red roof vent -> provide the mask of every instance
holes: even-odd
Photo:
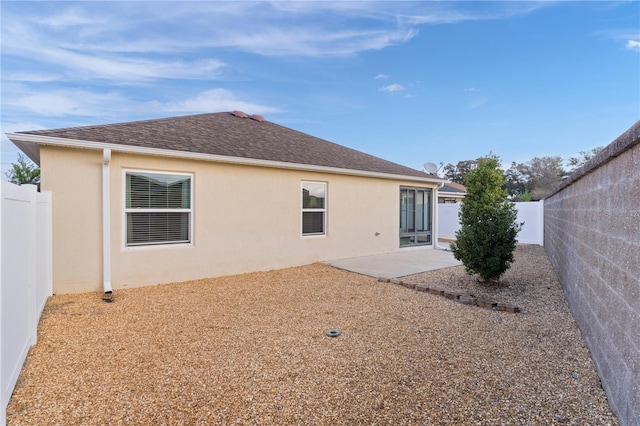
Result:
[[[251,115],[250,118],[259,122],[264,122],[266,121],[264,117],[260,115],[254,114],[255,115]]]
[[[247,114],[241,111],[237,110],[233,111],[232,110],[231,114],[237,117],[242,118],[247,118],[248,116]]]

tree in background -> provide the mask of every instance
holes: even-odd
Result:
[[[477,165],[477,160],[463,160],[454,165],[450,163],[444,166],[443,171],[444,177],[448,179],[452,182],[460,184],[464,184],[464,179]]]
[[[549,156],[535,157],[525,163],[512,162],[510,168],[504,172],[504,183],[502,188],[507,190],[511,201],[536,201],[541,199],[559,185],[566,176],[579,168],[601,151],[604,147],[597,147],[587,151],[581,151],[577,156],[571,157],[567,160],[568,170],[563,169],[563,159],[559,156]],[[456,183],[464,184],[466,176],[478,167],[479,162],[484,156],[475,160],[467,160],[459,161],[456,165],[449,163],[443,169],[444,177]],[[496,159],[500,164],[500,158],[491,152],[486,158]]]
[[[578,156],[570,157],[567,162],[569,169],[568,173],[571,173],[584,165],[588,161],[597,155],[604,147],[600,146],[587,151],[580,151]]]
[[[542,157],[534,157],[525,164],[517,164],[516,167],[526,182],[526,191],[531,195],[531,199],[536,201],[541,199],[559,185],[567,174],[562,165],[563,161],[560,156],[546,156]]]
[[[502,188],[508,191],[509,196],[515,201],[531,201],[531,196],[529,192],[528,185],[527,176],[523,174],[522,166],[512,161],[511,167],[504,172],[504,179],[505,183],[503,184]]]
[[[8,171],[5,174],[9,181],[17,185],[30,184],[40,186],[40,168],[35,165],[23,155],[19,154],[17,163],[12,163],[12,168]]]
[[[477,168],[480,160],[486,157],[481,157],[474,160],[466,160],[460,161],[455,165],[450,163],[443,167],[443,171],[444,177],[448,179],[452,182],[458,183],[464,185],[465,181],[465,177],[473,170]],[[498,156],[492,153],[491,153],[485,158],[491,158],[495,159],[500,163],[500,160]]]
[[[516,245],[516,236],[523,224],[516,222],[517,212],[514,205],[507,200],[508,192],[501,187],[504,183],[503,172],[499,167],[499,162],[497,158],[486,157],[479,159],[478,166],[467,175],[465,182],[467,192],[459,214],[461,227],[456,233],[456,240],[450,246],[455,258],[462,261],[468,274],[478,274],[482,281],[489,281],[498,280],[509,267],[513,260],[513,255]]]

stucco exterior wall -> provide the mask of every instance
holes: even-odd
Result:
[[[111,215],[111,277],[114,290],[126,288],[296,266],[327,260],[399,251],[399,187],[405,185],[435,188],[435,184],[249,166],[113,152],[110,169]],[[42,188],[53,192],[54,262],[54,293],[64,293],[101,290],[102,286],[102,246],[101,203],[102,151],[42,146],[41,150]],[[124,170],[136,170],[192,173],[194,183],[193,206],[193,242],[189,245],[125,247],[124,222]],[[327,223],[326,236],[301,237],[301,181],[327,182]]]
[[[64,150],[45,146],[40,147],[41,187],[42,191],[52,191],[52,213],[53,269],[54,293],[70,293],[95,290],[99,288],[94,284],[102,281],[102,225],[101,178],[102,156],[101,151],[77,150]]]
[[[567,181],[559,190],[544,200],[545,248],[564,288],[566,298],[594,359],[611,406],[623,425],[640,425],[640,121]]]

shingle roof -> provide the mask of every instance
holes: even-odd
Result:
[[[25,134],[140,147],[272,161],[364,171],[425,178],[438,178],[428,174],[282,126],[266,121],[261,121],[259,116],[243,118],[233,113],[223,112],[122,123],[60,129],[18,132],[18,134]]]
[[[466,194],[467,191],[465,186],[454,182],[447,182],[440,191],[443,192],[455,193]]]

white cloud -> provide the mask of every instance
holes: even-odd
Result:
[[[171,7],[160,7],[154,2],[105,2],[71,3],[60,2],[43,12],[37,6],[11,5],[3,9],[3,40],[21,28],[24,37],[13,37],[13,43],[23,40],[28,44],[42,45],[43,50],[60,49],[95,57],[103,57],[109,52],[181,54],[192,53],[216,47],[231,48],[262,55],[291,55],[320,57],[350,55],[369,50],[377,50],[406,42],[417,35],[419,26],[429,24],[452,23],[471,20],[504,18],[531,12],[540,6],[498,4],[482,8],[457,3],[353,2],[199,2],[171,3]],[[364,19],[367,23],[366,28],[361,24]]]
[[[633,40],[628,40],[627,45],[626,43],[626,48],[630,50],[634,50],[635,51],[640,52],[640,42]]]
[[[469,108],[471,109],[475,109],[480,107],[488,102],[488,98],[484,97],[480,98],[478,98],[474,100],[469,104]]]
[[[30,82],[37,83],[50,82],[54,82],[64,80],[64,75],[60,74],[52,73],[36,72],[24,71],[26,72],[11,70],[7,72],[3,72],[3,81],[8,82]]]
[[[87,109],[83,108],[86,105],[83,99],[76,96],[72,98],[62,94],[43,93],[41,94],[34,94],[28,95],[18,98],[10,103],[15,106],[39,115],[51,116],[70,115],[68,114],[78,115]]]
[[[447,24],[471,21],[503,19],[517,17],[531,13],[541,8],[551,6],[553,2],[535,2],[514,1],[510,2],[482,2],[482,8],[478,8],[476,2],[451,2],[451,4],[446,4],[449,2],[429,2],[420,9],[413,9],[402,17],[409,24],[415,25],[430,24]]]
[[[62,79],[77,78],[83,79],[88,78],[94,79],[99,78],[115,80],[125,82],[164,78],[171,79],[207,79],[219,76],[224,64],[220,61],[212,59],[201,59],[192,61],[176,60],[164,60],[140,58],[132,58],[124,56],[97,55],[81,53],[59,48],[54,48],[38,43],[33,44],[24,44],[14,49],[4,49],[4,54],[8,51],[16,56],[27,56],[41,63],[46,63],[57,68],[62,68],[62,71],[56,71],[49,75],[49,82],[57,75],[65,75]],[[20,79],[21,73],[14,71],[7,77],[16,76]],[[39,72],[38,78],[42,81],[47,78]],[[20,49],[20,53],[15,52]]]
[[[595,31],[593,34],[597,36],[602,37],[606,39],[621,40],[632,40],[636,39],[640,36],[640,32],[636,29],[616,28],[618,29],[610,29]]]
[[[348,56],[370,50],[380,50],[389,46],[403,43],[413,38],[417,33],[413,28],[406,28],[361,30],[345,29],[334,29],[329,26],[324,27],[317,24],[310,24],[306,25],[294,23],[288,28],[268,27],[245,33],[237,34],[221,34],[211,39],[209,47],[231,47],[248,52],[268,56],[300,56],[319,57]]]
[[[640,36],[640,32],[636,29],[609,29],[607,30],[602,30],[594,32],[594,35],[608,39],[615,40],[626,41],[625,48],[633,51],[640,52],[640,41],[638,41]]]
[[[74,116],[103,116],[102,111],[120,112],[130,106],[132,102],[116,93],[99,93],[83,90],[71,89],[73,90],[57,89],[50,91],[33,91],[22,93],[17,92],[17,88],[14,88],[9,96],[5,97],[3,104],[5,110],[25,112],[32,114],[51,117]]]
[[[381,73],[377,75],[373,78],[376,79],[387,79],[389,76],[385,74]]]
[[[221,61],[213,58],[181,55],[179,60],[173,55],[154,55],[152,49],[143,55],[116,53],[110,46],[128,44],[124,42],[118,43],[118,38],[127,38],[127,34],[119,34],[114,30],[108,40],[97,37],[87,37],[87,44],[78,44],[77,39],[84,40],[84,29],[67,31],[60,34],[56,31],[49,32],[36,25],[31,27],[21,21],[11,21],[8,25],[3,25],[2,36],[3,57],[12,58],[19,58],[20,62],[31,61],[28,68],[11,68],[2,78],[6,81],[61,81],[77,79],[108,79],[123,83],[157,79],[211,79],[219,76],[225,64]],[[89,28],[93,28],[88,24],[93,22],[77,18],[73,27],[85,25]]]
[[[240,110],[250,114],[264,114],[274,112],[279,112],[278,108],[272,107],[238,99],[233,93],[225,89],[219,88],[205,91],[192,98],[177,101],[165,102],[153,101],[145,104],[145,109],[155,112],[172,113],[199,113]]]
[[[466,94],[465,97],[469,100],[467,106],[470,109],[475,109],[480,107],[487,103],[489,99],[487,96],[482,96],[479,92],[481,91],[474,87],[469,87],[463,89]]]
[[[56,30],[62,30],[73,27],[93,26],[93,27],[105,24],[104,16],[100,14],[91,14],[77,6],[73,6],[68,9],[64,9],[58,13],[48,14],[41,16],[36,16],[31,20],[39,25],[46,26]]]
[[[221,88],[207,90],[188,98],[169,101],[163,101],[155,100],[151,101],[131,99],[117,92],[103,93],[81,90],[57,89],[49,91],[28,91],[24,93],[19,92],[26,89],[20,85],[12,88],[4,100],[3,109],[15,115],[20,115],[25,113],[45,117],[100,117],[103,122],[106,118],[110,121],[126,121],[137,118],[137,114],[148,117],[150,113],[154,115],[217,112],[224,111],[241,110],[251,114],[263,114],[280,112],[279,108],[241,99],[231,91]]]
[[[404,90],[405,89],[404,86],[403,86],[399,84],[395,83],[383,87],[379,90],[384,91],[391,93]]]

